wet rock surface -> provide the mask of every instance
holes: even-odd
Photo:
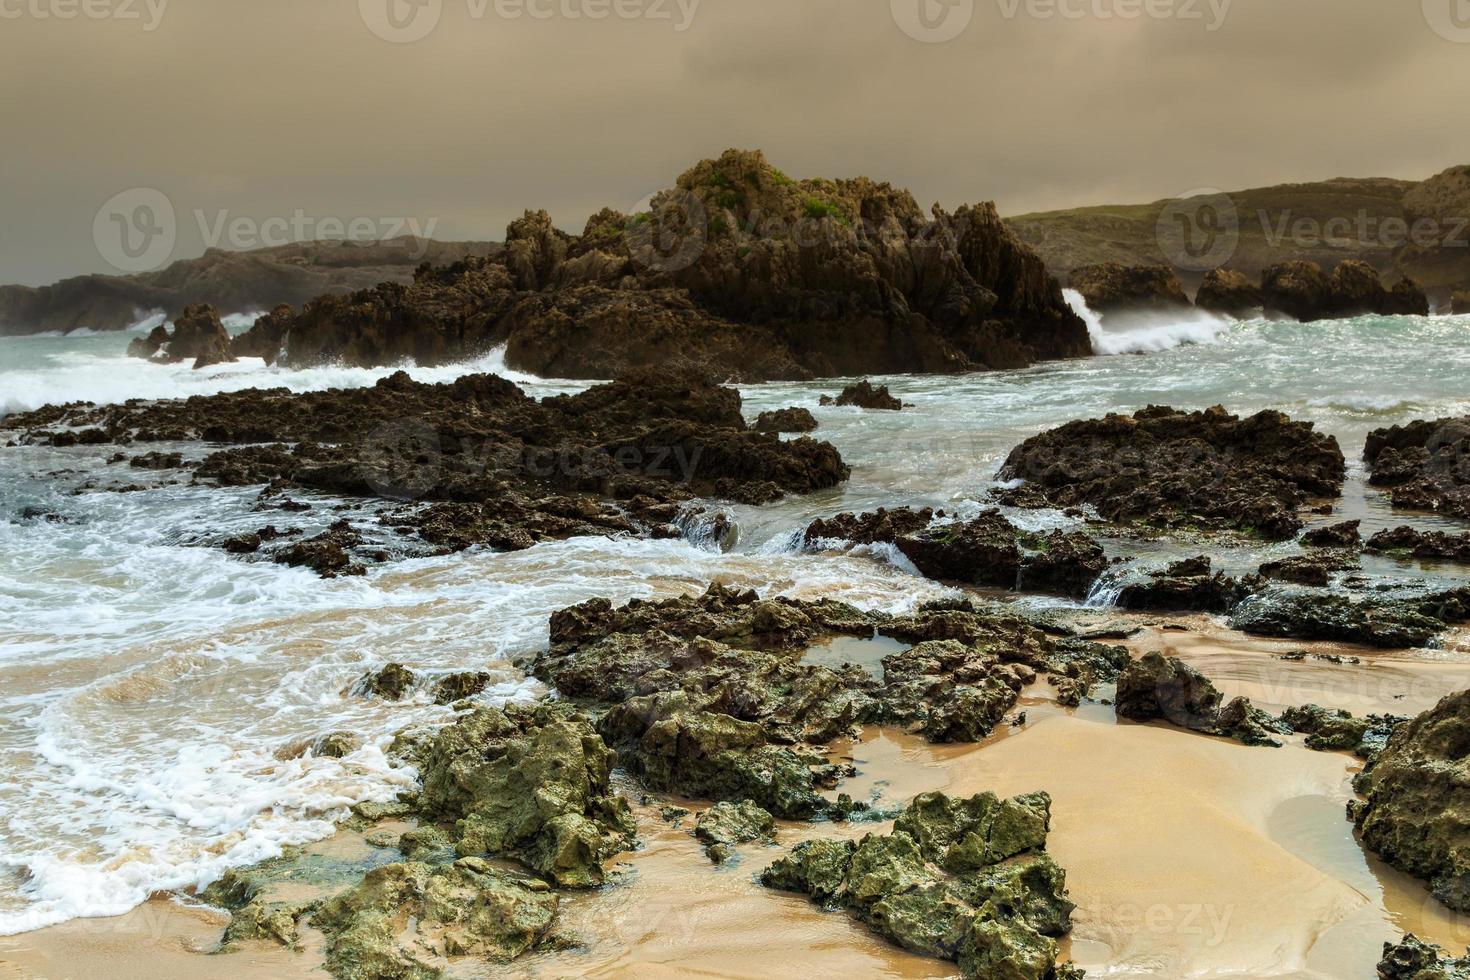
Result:
[[[1323,527],[1313,528],[1303,534],[1302,541],[1305,545],[1323,548],[1357,548],[1362,546],[1361,520],[1353,520]]]
[[[1360,718],[1340,709],[1327,709],[1315,704],[1287,709],[1280,718],[1294,733],[1306,735],[1305,745],[1315,751],[1349,751],[1365,759],[1372,759],[1383,747],[1394,730],[1409,719],[1400,716],[1376,715]]]
[[[1393,866],[1427,881],[1436,898],[1456,911],[1470,911],[1470,691],[1445,697],[1438,705],[1394,731],[1370,768],[1355,779],[1354,787],[1364,800],[1350,804],[1349,811],[1365,845]]]
[[[887,386],[875,386],[865,379],[843,389],[835,399],[829,396],[822,396],[820,401],[823,406],[834,405],[840,407],[856,407],[870,410],[901,411],[904,407],[902,402],[891,394]]]
[[[1109,563],[1100,545],[1081,532],[1026,533],[998,512],[988,512],[966,521],[948,518],[941,510],[904,508],[860,514],[843,514],[811,523],[802,536],[807,547],[818,547],[824,543],[883,544],[892,545],[926,577],[977,585],[1081,598]]]
[[[1027,481],[1023,487],[1000,494],[1003,502],[1019,506],[1073,507],[1091,503],[1106,519],[1121,523],[1137,522],[1159,527],[1237,529],[1277,540],[1295,535],[1302,523],[1297,511],[1313,496],[1337,497],[1344,481],[1345,461],[1334,437],[1318,434],[1310,423],[1293,421],[1280,412],[1266,411],[1242,420],[1219,407],[1191,414],[1165,407],[1150,407],[1131,416],[1110,415],[1102,419],[1072,422],[1025,441],[1009,454],[998,479]]]
[[[1250,316],[1263,308],[1265,301],[1260,287],[1243,273],[1233,270],[1218,268],[1207,273],[1195,296],[1195,306],[1202,310],[1239,318]]]
[[[1254,635],[1305,640],[1325,640],[1354,643],[1383,648],[1410,648],[1430,646],[1448,627],[1470,619],[1470,590],[1453,589],[1412,598],[1360,597],[1321,591],[1278,591],[1250,596],[1232,611],[1231,627]]]
[[[333,361],[372,367],[412,357],[424,365],[472,357],[504,343],[508,366],[548,377],[603,379],[643,365],[697,367],[745,381],[921,372],[940,373],[1027,365],[1037,360],[1090,354],[1085,324],[1073,314],[1039,258],[1007,229],[991,204],[926,213],[908,192],[871,180],[791,180],[757,152],[733,150],[684,172],[673,187],[654,196],[647,212],[629,216],[607,208],[590,217],[581,236],[560,232],[545,212],[528,212],[508,226],[502,251],[437,269],[421,268],[411,284],[390,283],[344,296],[326,296],[306,304],[285,332],[284,361],[294,367]]]
[[[1404,526],[1374,534],[1366,544],[1367,550],[1434,560],[1448,560],[1463,563],[1470,563],[1470,531],[1453,534],[1441,531],[1425,532]]]
[[[195,370],[236,360],[229,335],[222,323],[217,308],[207,304],[195,304],[186,307],[175,319],[172,334],[161,326],[153,329],[147,337],[134,339],[128,346],[128,355],[170,363],[192,360]]]
[[[1242,581],[1213,570],[1211,559],[1205,556],[1175,561],[1164,568],[1149,572],[1144,580],[1126,583],[1120,590],[1117,600],[1118,607],[1131,610],[1194,611],[1227,613],[1254,590],[1254,583]]]
[[[1410,933],[1398,944],[1384,943],[1383,957],[1377,967],[1377,976],[1382,980],[1470,980],[1470,949],[1464,957],[1447,956],[1440,947],[1422,942]]]
[[[802,408],[789,408],[780,410],[770,411],[761,413],[752,427],[756,431],[766,433],[805,433],[815,431],[818,427],[818,422],[809,410]]]
[[[1082,294],[1090,309],[1101,314],[1116,312],[1155,310],[1169,311],[1189,308],[1191,304],[1180,279],[1170,266],[1125,266],[1115,263],[1101,263],[1076,268],[1070,273],[1069,286]]]
[[[771,814],[748,800],[739,803],[721,802],[697,815],[694,834],[703,844],[712,862],[718,864],[727,862],[735,855],[734,845],[775,838],[775,821]]]
[[[987,792],[965,800],[934,793],[920,796],[898,816],[891,835],[868,835],[859,842],[820,840],[803,843],[763,873],[761,880],[767,887],[805,893],[821,904],[846,908],[881,936],[913,952],[955,962],[965,977],[1040,980],[1081,977],[1081,970],[1059,962],[1056,939],[1070,932],[1073,905],[1067,898],[1064,870],[1044,851],[1051,820],[1049,795],[1038,793],[1002,800]]]
[[[1429,308],[1427,297],[1418,284],[1403,278],[1391,289],[1384,287],[1377,269],[1362,260],[1348,259],[1338,264],[1330,275],[1316,262],[1300,260],[1273,265],[1263,270],[1261,291],[1266,310],[1284,313],[1302,322],[1357,316],[1367,314],[1428,316]]]
[[[1366,441],[1364,459],[1371,471],[1369,483],[1386,491],[1394,507],[1414,510],[1435,511],[1454,517],[1470,517],[1470,418],[1447,418],[1399,425],[1371,432]]]
[[[1281,746],[1273,736],[1282,732],[1282,727],[1266,713],[1255,708],[1248,699],[1239,697],[1225,704],[1223,696],[1209,679],[1177,658],[1151,651],[1127,667],[1118,678],[1115,709],[1119,717],[1142,722],[1161,720],[1189,730],[1238,740],[1249,745]]]

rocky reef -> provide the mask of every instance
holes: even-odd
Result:
[[[1237,529],[1277,540],[1294,536],[1303,524],[1297,512],[1311,497],[1337,497],[1345,477],[1345,461],[1335,438],[1317,433],[1311,423],[1294,421],[1280,412],[1266,411],[1242,420],[1219,407],[1192,414],[1165,407],[1149,407],[1130,416],[1112,414],[1102,419],[1072,422],[1027,440],[1011,452],[998,474],[1001,480],[1025,479],[1025,485],[1002,495],[1002,501],[1018,506],[1072,507],[1089,504],[1110,521],[1180,528]]]
[[[1365,545],[1368,550],[1384,553],[1433,560],[1446,560],[1463,563],[1470,563],[1470,532],[1450,533],[1442,531],[1422,532],[1407,525],[1374,534]]]
[[[545,212],[529,212],[509,225],[503,250],[439,268],[422,267],[411,283],[395,283],[309,301],[284,331],[282,360],[293,367],[336,361],[372,367],[411,358],[424,365],[463,359],[505,344],[507,365],[549,377],[607,379],[640,366],[694,367],[744,381],[897,373],[941,373],[1023,366],[1042,359],[1085,356],[1091,352],[1084,323],[1071,312],[1039,258],[1009,232],[990,203],[925,214],[908,192],[865,178],[792,180],[754,151],[732,150],[693,166],[638,214],[604,209],[589,219],[581,236],[560,232]]]
[[[767,869],[760,880],[769,888],[806,893],[821,904],[846,908],[878,934],[912,952],[956,962],[964,977],[1024,980],[1066,980],[1083,976],[1079,969],[1058,961],[1057,939],[1069,933],[1074,905],[1067,898],[1064,870],[1044,851],[1051,824],[1051,799],[1045,792],[1002,800],[987,792],[965,800],[934,793],[918,797],[897,817],[891,835],[870,834],[858,842],[822,840],[805,842]]]
[[[1470,911],[1470,691],[1452,695],[1395,731],[1370,768],[1356,778],[1354,787],[1364,800],[1351,803],[1348,810],[1366,845],[1391,865],[1427,881],[1437,899],[1458,912]]]
[[[1365,445],[1364,459],[1371,471],[1369,482],[1376,487],[1383,488],[1396,508],[1437,512],[1454,517],[1470,517],[1470,417],[1422,420],[1370,432]]]

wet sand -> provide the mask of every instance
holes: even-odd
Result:
[[[1119,724],[1104,704],[1070,711],[1055,705],[1045,684],[1026,691],[1024,726],[1003,729],[981,746],[932,746],[898,731],[871,729],[859,740],[834,746],[861,770],[843,789],[861,800],[876,792],[881,804],[900,804],[921,791],[1021,793],[1045,788],[1054,798],[1050,848],[1067,873],[1077,926],[1065,950],[1092,975],[1126,978],[1237,977],[1359,978],[1370,976],[1383,944],[1409,931],[1454,950],[1470,944],[1470,921],[1437,905],[1421,884],[1365,855],[1343,813],[1358,760],[1346,754],[1309,752],[1294,738],[1282,749],[1253,748],[1156,725]],[[954,975],[953,965],[904,953],[878,939],[842,912],[825,912],[801,896],[769,892],[754,880],[762,868],[802,838],[886,831],[887,824],[782,824],[777,847],[743,845],[737,863],[715,868],[692,837],[693,815],[673,826],[657,815],[664,803],[698,804],[661,798],[636,805],[644,848],[617,861],[612,886],[564,898],[559,931],[582,940],[582,949],[532,955],[509,968],[463,963],[456,976],[938,977]],[[1153,627],[1127,641],[1134,651],[1167,648],[1212,675],[1229,695],[1246,694],[1271,707],[1308,701],[1353,710],[1413,714],[1470,680],[1470,666],[1422,656],[1263,641],[1230,633],[1202,618],[1183,633]],[[220,932],[223,916],[160,899],[122,918],[76,922],[0,942],[0,977],[276,978],[321,977],[319,936],[300,955],[261,945],[225,956],[204,956]],[[1363,658],[1360,665],[1274,659],[1290,649]],[[355,847],[340,836],[325,847]]]

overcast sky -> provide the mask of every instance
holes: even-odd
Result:
[[[4,205],[0,234],[0,282],[44,283],[70,275],[200,254],[206,243],[241,246],[298,235],[332,237],[356,218],[355,232],[421,229],[445,239],[500,238],[507,221],[528,207],[543,207],[571,231],[603,204],[626,210],[697,160],[730,146],[759,147],[791,176],[875,176],[911,188],[925,206],[995,199],[1004,213],[1156,199],[1204,187],[1229,189],[1343,175],[1421,178],[1470,159],[1470,15],[1463,0],[492,0],[0,0],[0,160]],[[123,255],[107,240],[117,222],[157,228],[164,201],[175,217],[167,254]]]

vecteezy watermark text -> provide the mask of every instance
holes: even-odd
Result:
[[[28,19],[40,21],[111,20],[126,22],[139,22],[146,33],[158,29],[166,12],[170,0],[0,0],[0,20],[15,20]]]
[[[1219,31],[1228,16],[1233,0],[994,0],[999,15],[1008,22],[1023,18],[1044,21],[1101,21],[1170,20],[1200,24],[1209,32]],[[970,27],[976,12],[976,0],[890,0],[890,11],[895,22],[906,35],[929,44],[954,40]]]
[[[473,21],[492,19],[504,21],[572,21],[635,20],[669,24],[677,34],[691,29],[702,0],[462,0],[467,18]],[[426,38],[436,30],[444,14],[445,0],[359,0],[359,11],[362,21],[375,36],[393,43],[411,43]]]

